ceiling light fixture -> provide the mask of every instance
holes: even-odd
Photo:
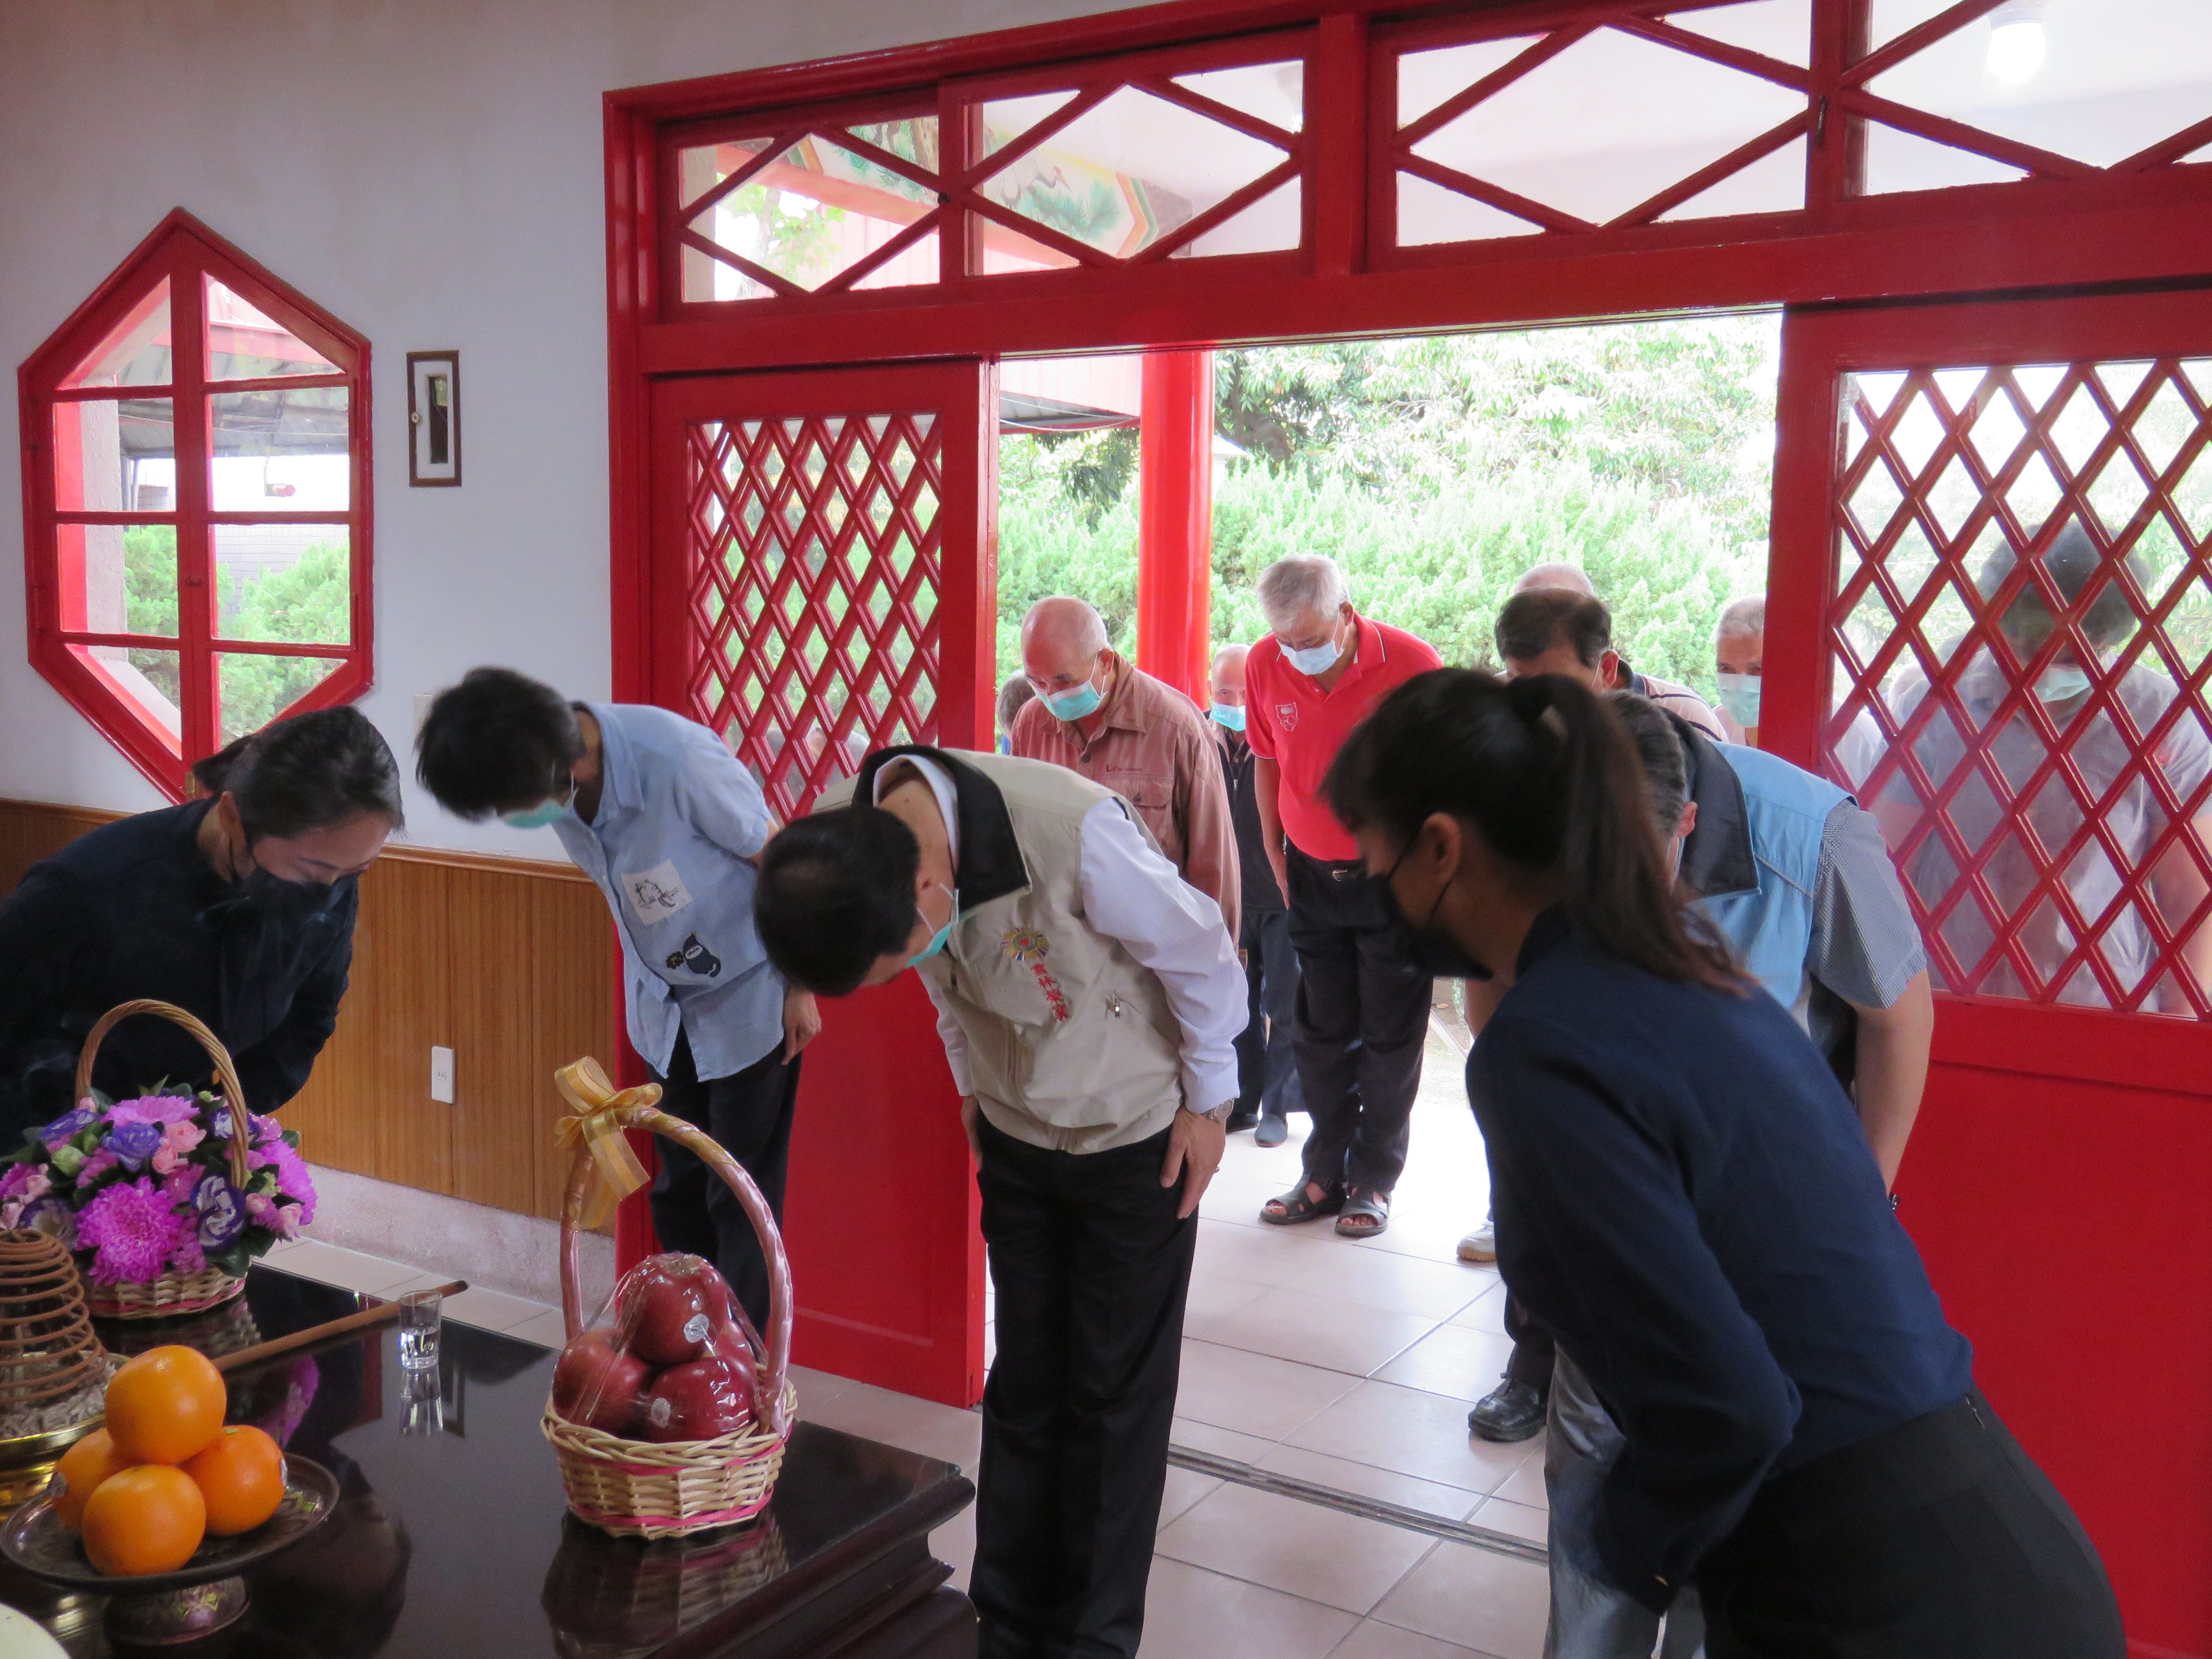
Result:
[[[1990,76],[2008,85],[2021,85],[2033,77],[2045,61],[2048,46],[2044,21],[2045,0],[2008,0],[1990,15],[1986,65]]]

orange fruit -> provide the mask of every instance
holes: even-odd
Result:
[[[134,1461],[118,1451],[106,1429],[97,1429],[71,1446],[59,1460],[56,1471],[64,1478],[64,1488],[54,1504],[55,1513],[64,1525],[73,1531],[80,1530],[83,1510],[94,1490],[110,1476],[134,1465]]]
[[[205,1532],[206,1504],[197,1485],[179,1468],[149,1463],[112,1474],[92,1492],[82,1515],[82,1542],[87,1557],[101,1573],[119,1577],[167,1572],[182,1566],[198,1547]]]
[[[263,1523],[276,1511],[284,1492],[283,1454],[279,1445],[262,1430],[248,1425],[229,1425],[181,1468],[198,1487],[206,1504],[207,1529],[213,1535],[227,1537],[249,1531]]]
[[[151,1349],[131,1358],[111,1378],[106,1396],[106,1427],[118,1449],[134,1462],[180,1464],[207,1445],[222,1428],[228,1395],[221,1374],[205,1356],[191,1348],[172,1345]]]

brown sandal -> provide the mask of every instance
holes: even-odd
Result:
[[[1389,1195],[1372,1189],[1352,1188],[1344,1201],[1334,1228],[1339,1236],[1353,1238],[1369,1238],[1381,1235],[1388,1227]]]
[[[1292,1190],[1267,1201],[1261,1212],[1261,1219],[1273,1225],[1296,1225],[1336,1213],[1345,1206],[1345,1196],[1340,1190],[1330,1192],[1317,1200],[1310,1196],[1309,1188],[1312,1183],[1303,1178]]]

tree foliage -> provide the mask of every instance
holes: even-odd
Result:
[[[1729,598],[1764,586],[1779,324],[1759,316],[1224,351],[1217,359],[1218,428],[1249,455],[1215,489],[1213,631],[1217,642],[1256,638],[1262,630],[1251,590],[1265,564],[1291,551],[1327,551],[1346,566],[1363,611],[1423,634],[1453,662],[1486,660],[1492,619],[1512,581],[1534,562],[1582,564],[1613,610],[1617,640],[1639,668],[1711,690],[1712,623]],[[1121,432],[1051,440],[1010,438],[1001,441],[1000,672],[1012,672],[1014,635],[1028,604],[1047,592],[1075,592],[1098,605],[1119,647],[1133,642],[1136,531],[1133,469],[1113,465],[1133,452],[1132,434]]]

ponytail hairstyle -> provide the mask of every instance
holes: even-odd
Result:
[[[1501,680],[1484,671],[1444,668],[1421,674],[1392,691],[1346,740],[1323,783],[1332,809],[1349,830],[1378,826],[1406,842],[1433,813],[1448,813],[1474,830],[1504,860],[1533,873],[1565,878],[1571,913],[1606,952],[1661,979],[1741,990],[1742,980],[1725,946],[1702,927],[1693,931],[1675,896],[1651,823],[1649,797],[1637,750],[1614,715],[1580,684],[1559,675]]]
[[[398,769],[390,749],[377,728],[355,707],[341,706],[282,720],[238,740],[191,768],[192,781],[207,796],[233,795],[247,838],[289,838],[369,815],[384,817],[396,829],[404,823]]]

